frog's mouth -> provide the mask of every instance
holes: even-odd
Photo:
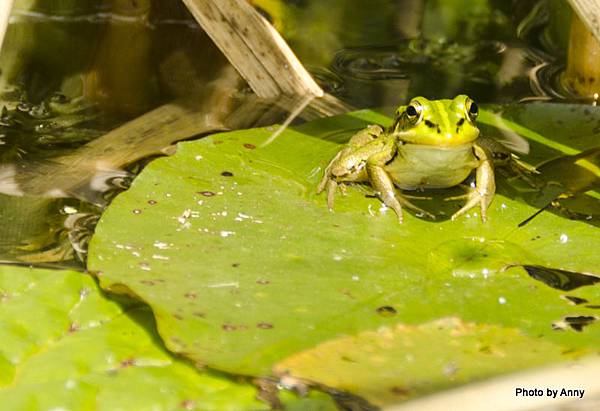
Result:
[[[446,132],[432,122],[428,129],[410,130],[398,133],[398,139],[405,143],[428,146],[447,147],[457,147],[466,144],[472,144],[479,136],[479,129],[472,126],[462,125],[462,128],[458,126],[456,132],[446,130]]]
[[[441,145],[437,144],[435,145],[415,143],[406,143],[402,145],[402,149],[405,150],[417,151],[421,150],[422,152],[427,151],[433,152],[437,151],[458,152],[466,151],[471,149],[473,145],[473,141],[471,141],[466,143],[454,145]]]

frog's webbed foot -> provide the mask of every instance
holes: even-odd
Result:
[[[409,195],[403,192],[401,195],[406,199],[421,200],[432,200],[433,198],[434,197],[428,196],[417,196]]]
[[[495,190],[495,182],[494,171],[489,156],[488,152],[475,144],[474,148],[475,154],[481,162],[476,171],[476,187],[470,188],[468,193],[462,195],[451,197],[444,199],[447,201],[467,199],[466,203],[462,208],[452,215],[451,219],[454,220],[464,214],[471,209],[479,205],[481,212],[481,219],[485,222],[487,218],[487,210],[494,196]]]
[[[512,172],[516,176],[521,179],[534,188],[540,188],[540,184],[539,181],[536,181],[535,176],[539,175],[540,173],[535,167],[527,163],[520,160],[515,154],[511,154],[511,158],[508,162],[507,166]]]
[[[462,195],[451,197],[446,198],[445,201],[450,201],[467,199],[466,204],[458,211],[452,215],[451,220],[455,220],[459,217],[463,215],[473,208],[479,205],[481,210],[481,215],[482,221],[486,222],[487,216],[487,209],[493,197],[493,192],[490,196],[487,192],[481,192],[476,188],[467,193]]]
[[[344,150],[340,150],[336,155],[329,163],[324,172],[323,177],[317,187],[317,194],[321,193],[327,188],[329,194],[329,188],[331,183],[333,183],[337,186],[332,178],[331,168],[338,160],[342,154]]]
[[[410,202],[407,198],[420,199],[418,200],[425,199],[433,199],[430,197],[426,197],[408,196],[401,194],[396,194],[396,196],[401,205],[416,212],[417,213],[425,216],[433,220],[437,219],[435,215],[419,207]]]
[[[502,159],[495,158],[494,164],[506,179],[513,179],[517,178],[522,180],[530,186],[537,189],[541,187],[539,180],[536,180],[536,176],[540,174],[538,170],[533,166],[523,161],[521,161],[517,155],[513,153],[509,153],[504,155]]]
[[[382,167],[370,164],[367,168],[371,182],[376,192],[385,205],[394,210],[401,224],[403,220],[402,206],[435,220],[436,216],[420,208],[412,203],[404,196],[396,192],[394,185],[390,177]]]

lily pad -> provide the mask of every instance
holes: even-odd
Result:
[[[575,221],[545,212],[522,228],[517,225],[538,210],[521,199],[529,194],[507,189],[512,183],[504,181],[488,212],[489,222],[482,223],[476,210],[454,222],[447,217],[461,205],[440,201],[440,196],[457,194],[451,189],[435,193],[436,200],[418,202],[439,216],[434,222],[407,214],[403,225],[367,190],[350,186],[347,197],[337,196],[334,213],[328,212],[325,197],[316,195],[315,188],[329,159],[340,149],[339,144],[313,137],[348,138],[360,123],[391,121],[378,113],[363,111],[317,122],[319,131],[312,124],[284,131],[271,145],[260,147],[273,133],[273,127],[217,134],[198,141],[179,144],[176,156],[154,160],[134,182],[132,188],[118,197],[102,217],[90,246],[89,268],[96,272],[104,289],[131,294],[149,303],[155,315],[159,332],[169,349],[216,369],[248,375],[272,375],[273,367],[287,358],[340,337],[403,324],[414,327],[449,317],[457,317],[466,323],[517,330],[524,338],[562,347],[565,357],[597,350],[600,327],[592,321],[579,332],[571,328],[553,329],[553,325],[573,316],[596,317],[595,304],[600,304],[600,292],[595,285],[567,291],[571,296],[585,295],[590,304],[574,306],[562,297],[566,291],[553,288],[526,272],[523,265],[595,275],[600,263],[597,228],[585,221]],[[558,360],[542,350],[525,358],[513,352],[489,374],[513,370],[512,358],[520,368]],[[589,148],[594,140],[572,133],[577,149]],[[571,106],[563,105],[555,114],[571,116]],[[563,155],[561,151],[548,147],[544,152],[549,156]],[[571,147],[571,140],[561,140],[562,146]],[[600,113],[594,109],[593,116],[600,120]],[[534,133],[535,128],[519,124]],[[343,128],[350,121],[352,130]]]
[[[522,335],[517,330],[479,324],[465,323],[456,318],[446,318],[415,326],[397,325],[330,340],[306,351],[298,353],[278,364],[275,371],[281,375],[289,374],[335,387],[358,394],[373,404],[380,406],[397,402],[415,395],[444,389],[450,386],[496,374],[498,369],[505,371],[521,369],[523,362],[530,366],[546,362],[550,359],[561,360],[561,346]]]
[[[106,298],[90,276],[78,272],[34,269],[3,266],[0,270],[0,341],[0,401],[3,409],[18,410],[47,409],[84,409],[113,410],[118,409],[155,410],[191,409],[214,410],[270,409],[267,405],[256,400],[257,390],[249,384],[235,382],[224,376],[200,370],[167,352],[155,332],[152,314],[145,306],[124,306]],[[293,405],[302,401],[288,397],[287,401]]]

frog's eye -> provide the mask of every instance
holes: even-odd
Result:
[[[473,101],[469,99],[467,102],[466,107],[466,111],[468,116],[471,121],[475,121],[479,113],[479,109],[477,104]]]
[[[406,109],[405,112],[408,119],[410,121],[415,124],[421,120],[423,108],[421,104],[417,101],[413,101]]]

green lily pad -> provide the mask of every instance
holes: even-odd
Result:
[[[108,410],[122,409],[153,410],[191,409],[216,410],[270,409],[267,405],[255,399],[257,392],[253,386],[233,381],[224,376],[202,371],[168,353],[154,330],[154,320],[151,313],[146,307],[134,306],[127,308],[105,297],[90,276],[72,271],[58,271],[2,266],[0,270],[0,383],[0,401],[3,409],[17,410],[62,409],[81,410],[85,409]],[[304,403],[327,404],[325,400],[307,399]],[[288,397],[286,401],[293,405],[304,401]]]
[[[102,288],[137,296],[151,306],[167,348],[216,369],[248,375],[270,375],[274,365],[295,354],[337,338],[400,323],[416,326],[449,317],[458,317],[464,322],[519,330],[525,337],[562,347],[565,353],[596,352],[600,329],[595,323],[600,296],[597,285],[564,291],[549,286],[521,266],[551,268],[593,276],[600,265],[597,228],[585,221],[571,221],[559,215],[543,213],[522,228],[517,225],[537,211],[513,192],[501,189],[490,207],[488,223],[481,222],[476,209],[453,223],[447,217],[461,205],[439,201],[440,192],[433,201],[418,204],[438,214],[439,220],[432,222],[407,213],[404,224],[399,225],[395,216],[357,185],[349,188],[347,197],[337,196],[334,213],[328,212],[325,198],[314,193],[323,169],[341,146],[312,136],[350,137],[358,123],[383,122],[381,114],[365,111],[319,121],[319,133],[312,124],[284,131],[277,140],[265,147],[260,147],[274,129],[255,129],[219,134],[194,142],[180,144],[176,155],[152,162],[134,182],[130,190],[120,195],[103,215],[90,246],[89,268],[98,274]],[[517,365],[521,368],[557,360],[543,349]],[[557,327],[574,316],[594,317],[580,332],[570,327]],[[573,306],[565,296],[584,295],[589,304]],[[507,364],[494,369],[495,374],[515,369]],[[575,137],[579,149],[593,141]],[[555,156],[565,153],[551,148],[545,150]],[[347,121],[354,125],[350,131],[342,127]],[[568,105],[556,113],[571,113]],[[560,143],[571,147],[569,139]]]
[[[354,336],[345,336],[325,342],[311,349],[296,354],[276,365],[276,373],[283,375],[292,375],[342,389],[359,395],[375,405],[382,406],[403,400],[419,394],[440,390],[455,385],[497,374],[499,368],[505,371],[518,370],[525,364],[530,366],[546,362],[550,359],[561,360],[562,354],[561,346],[522,335],[517,330],[479,324],[465,323],[456,318],[446,318],[415,326],[398,325],[362,332]]]

